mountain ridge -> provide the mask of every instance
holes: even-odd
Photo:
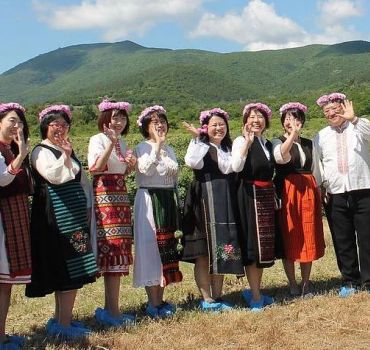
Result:
[[[332,88],[337,85],[370,84],[370,41],[355,41],[329,45],[316,44],[297,48],[251,52],[240,52],[222,53],[192,49],[184,49],[148,48],[127,40],[115,43],[80,44],[57,49],[37,56],[12,68],[0,75],[0,100],[15,100],[25,103],[41,103],[64,100],[69,103],[79,103],[95,101],[98,96],[109,95],[116,98],[125,98],[135,103],[150,103],[162,101],[173,104],[185,101],[209,103],[215,101],[237,101],[244,99],[260,98],[264,96],[296,94]]]

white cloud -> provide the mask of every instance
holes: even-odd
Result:
[[[355,16],[361,16],[362,12],[359,1],[339,0],[335,0],[319,1],[318,7],[320,14],[321,33],[317,34],[311,34],[290,18],[281,16],[276,13],[274,6],[268,4],[262,0],[250,0],[244,8],[241,13],[229,12],[222,16],[218,16],[211,13],[205,13],[202,17],[197,27],[189,34],[193,37],[218,37],[243,44],[245,50],[257,51],[258,50],[288,48],[318,43],[323,44],[331,44],[343,41],[359,39],[359,34],[352,28],[343,24],[342,20]]]
[[[274,49],[291,46],[297,46],[307,34],[303,28],[287,17],[278,16],[275,11],[274,7],[260,0],[251,0],[244,8],[241,13],[232,12],[228,13],[223,16],[218,16],[208,13],[204,14],[200,21],[198,27],[190,34],[194,37],[207,36],[220,37],[237,42],[244,45],[246,49],[253,50],[258,50],[268,48]]]
[[[124,1],[118,0],[97,0],[93,1],[85,0],[78,5],[60,6],[52,6],[41,0],[33,0],[33,6],[38,13],[41,20],[45,22],[52,28],[64,30],[101,29],[105,40],[112,41],[125,38],[131,34],[138,34],[142,35],[150,28],[160,22],[174,20],[180,20],[185,17],[193,16],[195,11],[199,9],[204,0],[128,0]]]
[[[318,6],[319,10],[321,13],[321,20],[324,25],[326,24],[330,25],[335,24],[346,19],[363,15],[363,10],[361,4],[362,3],[358,1],[342,0],[327,0],[325,1],[319,1]]]

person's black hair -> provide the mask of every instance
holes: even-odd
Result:
[[[24,139],[27,143],[27,141],[29,137],[29,129],[27,121],[25,115],[23,111],[19,109],[14,109],[15,114],[16,113],[23,124],[23,131]],[[13,140],[11,143],[11,149],[14,155],[17,156],[19,152],[18,146]],[[0,113],[0,121],[10,112],[14,110],[12,109],[13,110],[8,110],[4,112]]]
[[[41,120],[40,125],[40,134],[43,141],[47,138],[47,133],[49,124],[54,121],[62,117],[69,126],[69,129],[71,125],[71,121],[66,113],[62,111],[56,111],[48,114]]]
[[[142,126],[139,128],[141,133],[146,139],[149,138],[149,125],[154,114],[156,114],[157,115],[159,119],[163,119],[166,121],[167,129],[167,134],[169,130],[169,125],[167,117],[165,114],[156,112],[153,112],[143,118],[142,122]]]
[[[302,124],[302,127],[304,124],[306,119],[305,118],[305,113],[301,110],[297,108],[293,108],[295,109],[289,109],[283,112],[280,119],[281,119],[281,124],[283,125],[287,114],[290,113],[295,119],[299,120]]]
[[[232,142],[229,131],[229,126],[228,121],[223,114],[219,113],[214,113],[209,117],[205,119],[202,123],[202,125],[208,124],[210,119],[214,116],[216,116],[222,118],[225,122],[227,129],[225,136],[221,142],[221,148],[225,151],[230,151],[232,147]],[[207,134],[201,134],[200,138],[199,138],[201,142],[209,143],[209,135]]]

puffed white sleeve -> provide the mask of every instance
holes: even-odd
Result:
[[[368,119],[364,118],[358,118],[355,124],[354,123],[354,128],[355,132],[359,133],[368,141],[370,141],[370,122]]]
[[[244,166],[247,157],[242,157],[241,154],[241,150],[245,140],[243,136],[238,136],[234,141],[232,147],[232,168],[234,172],[241,172]]]
[[[218,167],[220,171],[224,174],[229,174],[233,172],[232,161],[232,157],[231,152],[228,151],[226,152],[221,149],[217,148],[218,163]]]
[[[95,167],[97,161],[99,157],[103,154],[105,149],[102,140],[99,136],[99,134],[91,137],[89,141],[88,152],[88,167],[90,171],[93,171]]]
[[[209,145],[206,144],[202,142],[197,139],[192,139],[189,144],[187,150],[185,157],[185,164],[191,168],[193,169],[197,169],[198,170],[203,168],[204,164],[203,159],[204,157],[207,153],[209,149]]]
[[[57,159],[51,151],[43,147],[39,146],[34,149],[31,156],[31,161],[33,165],[37,170],[42,177],[43,177],[49,182],[56,185],[65,183],[71,180],[75,179],[76,174],[79,172],[80,168],[79,164],[72,160],[72,168],[68,168],[65,164],[66,155],[64,153]]]
[[[282,144],[283,144],[281,140],[277,138],[275,138],[271,140],[271,141],[273,149],[273,155],[275,160],[277,164],[286,164],[290,162],[291,158],[291,156],[289,152],[289,157],[286,159],[284,159],[281,152],[281,148]]]
[[[154,175],[156,172],[157,166],[159,163],[157,158],[155,152],[154,148],[152,147],[150,152],[149,153],[144,150],[142,150],[140,145],[138,145],[135,149],[135,154],[137,158],[137,170],[141,173],[148,176]]]
[[[16,175],[11,174],[8,170],[9,167],[6,165],[5,160],[5,159],[0,152],[0,186],[3,187],[8,185],[14,180],[15,176]]]
[[[164,176],[162,175],[170,176],[172,177],[177,176],[178,170],[178,164],[175,153],[171,147],[167,146],[166,145],[166,150],[161,150],[160,153],[160,158],[157,166],[157,170],[159,174],[159,175]]]

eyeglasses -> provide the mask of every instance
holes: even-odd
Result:
[[[163,125],[167,125],[167,123],[165,119],[153,119],[155,120],[151,120],[151,122],[154,126],[158,126],[159,124]]]
[[[66,123],[53,122],[48,125],[54,128],[61,128],[65,129],[69,127],[70,126]]]
[[[342,107],[339,105],[334,105],[330,107],[325,107],[323,110],[324,115],[330,115],[332,112],[337,113],[341,112]]]

